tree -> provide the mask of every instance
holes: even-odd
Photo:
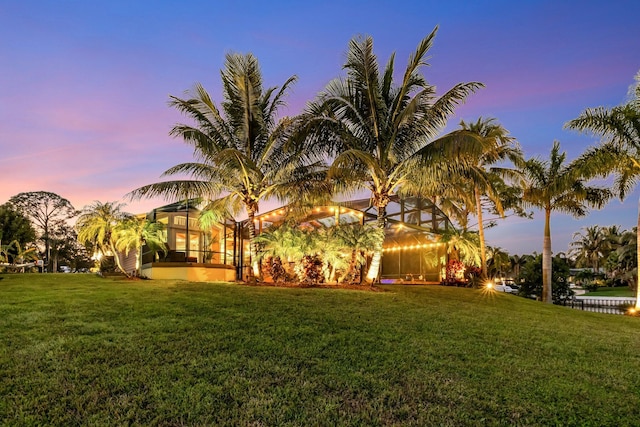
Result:
[[[0,249],[0,262],[12,264],[12,268],[18,268],[21,272],[25,272],[25,264],[38,259],[37,248],[33,247],[24,249],[16,239],[8,245],[6,245]]]
[[[600,269],[600,261],[604,256],[604,251],[607,243],[603,228],[597,225],[583,228],[584,232],[576,232],[573,236],[573,240],[570,244],[571,249],[571,254],[575,259],[578,266],[588,266],[592,268],[594,273],[598,274]]]
[[[487,258],[484,231],[482,197],[486,196],[493,204],[498,214],[504,217],[504,211],[501,200],[500,187],[496,184],[504,177],[514,178],[518,171],[501,166],[488,168],[497,163],[509,160],[515,165],[520,166],[523,161],[522,153],[513,137],[509,136],[508,131],[493,118],[484,119],[480,117],[475,123],[460,122],[461,128],[475,134],[484,139],[487,143],[485,151],[478,156],[473,156],[468,163],[469,168],[466,172],[464,178],[469,184],[472,190],[474,198],[475,215],[478,221],[478,229],[480,248],[481,267],[483,276],[487,278]]]
[[[527,261],[527,257],[525,255],[519,256],[521,255],[511,255],[510,258],[511,272],[513,273],[513,277],[517,277],[516,278],[520,275],[520,271]]]
[[[488,262],[490,268],[491,274],[494,277],[499,274],[503,276],[505,272],[507,272],[511,265],[509,254],[499,247],[489,247],[488,250],[490,256]]]
[[[136,276],[141,277],[142,259],[142,248],[146,245],[151,251],[155,252],[166,249],[164,230],[164,224],[146,219],[147,218],[128,217],[115,226],[115,248],[119,251],[124,252],[127,256],[131,250],[135,250],[136,270]]]
[[[0,245],[3,241],[7,243],[14,241],[18,241],[21,246],[34,242],[36,234],[28,217],[15,209],[12,205],[7,203],[7,204],[0,205]]]
[[[350,254],[348,268],[344,276],[343,281],[354,281],[357,276],[362,279],[357,273],[357,269],[366,262],[366,255],[372,251],[380,240],[384,240],[384,231],[379,228],[370,225],[356,224],[344,224],[336,226],[336,236],[343,250]]]
[[[323,173],[324,165],[319,153],[303,149],[291,139],[297,127],[296,120],[289,118],[276,119],[278,108],[284,105],[284,96],[297,77],[291,77],[280,87],[263,88],[262,77],[257,59],[252,55],[227,54],[224,68],[221,72],[224,99],[219,110],[204,87],[197,83],[188,100],[172,96],[170,105],[194,121],[194,125],[177,124],[169,134],[193,146],[197,162],[179,164],[164,172],[164,177],[185,174],[193,179],[176,180],[152,184],[137,189],[129,194],[134,198],[160,196],[176,199],[197,198],[212,200],[203,210],[215,213],[214,218],[237,215],[243,208],[248,217],[249,246],[253,275],[260,276],[255,235],[254,219],[260,208],[260,202],[272,197],[282,201],[311,199],[322,186],[326,186]]]
[[[450,258],[460,261],[466,265],[472,265],[476,266],[480,265],[480,246],[478,233],[474,231],[458,230],[454,228],[449,228],[441,234],[440,242],[445,244],[446,251]]]
[[[60,226],[55,228],[50,235],[51,251],[51,257],[54,267],[54,271],[58,271],[59,265],[68,265],[74,272],[82,269],[89,269],[94,263],[91,259],[91,254],[93,250],[90,251],[87,247],[78,242],[76,230],[71,226],[65,223]]]
[[[427,186],[454,167],[457,154],[464,148],[470,150],[472,145],[478,154],[485,142],[468,132],[460,130],[439,139],[433,140],[445,126],[448,118],[459,104],[470,94],[483,86],[476,82],[458,84],[437,98],[434,87],[427,82],[420,72],[437,31],[437,27],[423,39],[410,57],[401,82],[396,86],[393,81],[395,53],[391,55],[383,73],[379,73],[378,61],[373,51],[372,37],[351,39],[344,68],[348,71],[346,78],[333,80],[307,109],[304,115],[311,139],[319,147],[318,151],[334,157],[329,173],[337,181],[337,191],[364,188],[370,190],[372,203],[377,213],[377,227],[382,230],[385,226],[386,208],[394,191],[401,193]],[[366,276],[367,282],[372,283],[379,275],[383,241],[379,240],[375,246],[369,270]]]
[[[631,289],[637,291],[638,284],[637,279],[637,259],[636,255],[637,239],[637,231],[634,226],[634,231],[625,231],[620,233],[615,251],[611,253],[610,257],[614,258],[610,262],[612,263],[611,270],[613,279],[628,284]]]
[[[103,202],[95,201],[93,204],[86,206],[82,211],[76,223],[76,228],[78,235],[78,241],[83,244],[90,244],[94,245],[98,252],[103,255],[113,255],[114,261],[118,269],[128,277],[129,275],[122,266],[118,254],[118,250],[116,246],[117,238],[117,228],[119,223],[126,219],[129,215],[122,211],[123,205],[116,202]]]
[[[538,255],[532,258],[524,265],[521,273],[519,282],[520,286],[519,294],[523,296],[531,296],[533,295],[540,296],[544,294],[543,285],[541,286],[543,279],[542,271],[543,255]],[[558,257],[553,257],[551,261],[553,263],[552,274],[552,281],[553,285],[551,298],[553,303],[560,303],[564,300],[572,296],[574,292],[570,289],[568,278],[570,274],[570,270],[566,261]]]
[[[582,156],[579,160],[565,165],[566,152],[560,153],[560,144],[555,140],[548,162],[536,158],[527,160],[522,167],[523,181],[523,201],[526,205],[539,208],[543,210],[545,217],[544,236],[542,258],[542,300],[547,303],[552,303],[552,265],[551,260],[552,254],[550,222],[551,213],[555,211],[567,213],[575,217],[585,216],[589,207],[601,208],[611,196],[611,192],[607,189],[587,186],[584,178],[590,163],[588,157]]]
[[[620,199],[624,199],[629,194],[640,178],[640,71],[635,77],[636,83],[630,88],[630,99],[621,105],[611,108],[599,107],[586,109],[575,119],[567,123],[566,127],[600,136],[604,139],[603,149],[607,151],[613,148],[621,151],[623,156],[616,156],[604,167],[616,174],[615,186]],[[640,286],[638,285],[635,309],[640,310]],[[640,239],[637,237],[636,257],[640,257]],[[640,232],[640,199],[639,201],[637,233]]]
[[[66,199],[54,193],[43,191],[20,193],[10,198],[9,203],[22,213],[30,218],[33,224],[39,233],[39,239],[44,243],[44,256],[46,260],[47,271],[53,271],[53,266],[50,260],[50,234],[55,227],[66,222],[77,215],[78,213],[71,203]]]

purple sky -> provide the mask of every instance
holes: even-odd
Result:
[[[280,85],[293,73],[300,77],[282,114],[294,115],[333,78],[339,76],[349,39],[360,33],[373,36],[380,63],[385,64],[391,52],[396,51],[396,70],[401,70],[419,41],[437,25],[441,26],[424,75],[442,91],[461,81],[482,81],[487,87],[470,99],[449,122],[452,130],[461,119],[474,120],[480,116],[497,118],[520,142],[527,156],[547,157],[555,138],[572,160],[596,139],[563,130],[563,124],[590,106],[621,104],[640,67],[639,1],[326,1],[318,2],[294,1],[51,1],[3,0],[0,5],[0,204],[19,192],[44,190],[58,193],[80,208],[94,201],[117,201],[134,188],[160,180],[161,172],[178,163],[192,160],[190,148],[167,133],[183,117],[167,107],[168,95],[179,95],[200,81],[217,101],[221,93],[219,72],[227,52],[253,53],[260,61],[266,86]],[[566,251],[573,233],[588,225],[620,225],[628,230],[636,224],[638,190],[623,203],[613,199],[606,208],[580,220],[554,213],[551,226],[554,252]],[[534,220],[507,219],[488,232],[489,245],[502,247],[514,255],[542,250],[543,215],[536,211]],[[127,204],[128,212],[144,212],[165,201],[149,200]]]

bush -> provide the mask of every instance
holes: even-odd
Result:
[[[527,297],[534,296],[538,299],[542,294],[542,255],[537,255],[533,260],[526,263],[522,269],[520,276],[518,276],[520,286],[519,295]],[[561,258],[555,257],[552,260],[552,299],[555,304],[562,304],[563,301],[573,296],[574,292],[570,289],[568,278],[570,273],[569,266],[565,260]]]
[[[267,258],[263,264],[263,270],[267,275],[271,277],[274,283],[280,283],[287,282],[290,278],[285,269],[279,256]]]
[[[323,263],[321,258],[317,255],[305,255],[301,260],[301,262],[296,265],[295,270],[301,282],[312,284],[317,284],[321,282],[323,278],[322,269]]]

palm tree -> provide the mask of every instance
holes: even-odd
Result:
[[[567,127],[584,132],[589,132],[603,137],[607,144],[622,151],[623,156],[613,160],[613,164],[610,163],[609,169],[616,173],[616,188],[620,198],[624,199],[640,178],[640,71],[635,77],[636,82],[630,90],[630,99],[624,104],[611,108],[599,107],[587,109],[581,113],[579,117],[567,123]],[[638,286],[636,298],[636,309],[640,310],[640,286]],[[637,241],[636,256],[640,256],[640,237]],[[637,231],[640,232],[640,202],[639,200],[638,221]]]
[[[573,236],[573,240],[570,244],[572,254],[578,264],[582,266],[586,265],[592,268],[595,274],[599,274],[600,265],[600,261],[603,256],[603,250],[606,243],[603,228],[596,225],[583,228],[585,232],[576,232]]]
[[[434,86],[429,84],[420,72],[437,31],[437,27],[423,39],[410,57],[401,82],[396,86],[393,81],[395,55],[391,55],[382,75],[379,71],[377,58],[373,52],[372,37],[351,39],[344,68],[348,71],[346,78],[333,80],[308,108],[304,116],[313,141],[317,143],[320,151],[334,157],[329,176],[337,178],[337,191],[367,188],[371,193],[371,202],[377,213],[377,227],[383,230],[385,226],[386,208],[394,192],[402,193],[409,189],[408,183],[413,183],[412,189],[431,182],[456,165],[452,161],[466,144],[475,145],[477,153],[485,142],[468,132],[460,130],[436,141],[432,141],[446,124],[448,118],[467,96],[483,86],[476,82],[458,84],[437,98]],[[376,280],[379,273],[383,240],[375,244],[371,265],[365,279],[369,284]]]
[[[273,226],[255,237],[255,243],[259,249],[258,254],[258,260],[271,257],[279,257],[287,265],[299,263],[305,255],[315,254],[317,250],[316,239],[312,238],[309,231],[301,229],[287,222],[277,226]]]
[[[542,301],[552,303],[552,261],[550,219],[552,212],[557,211],[570,214],[575,217],[581,217],[586,215],[588,207],[600,208],[611,196],[611,192],[607,189],[587,186],[583,177],[585,173],[583,167],[588,168],[589,160],[583,156],[579,162],[565,164],[566,153],[560,153],[560,144],[555,140],[548,162],[536,158],[527,160],[524,164],[521,171],[523,175],[523,201],[526,205],[544,210],[545,220],[542,259],[543,281]]]
[[[518,174],[516,170],[503,167],[488,167],[509,159],[516,167],[521,165],[523,161],[522,153],[513,137],[508,136],[508,131],[493,118],[484,119],[480,117],[475,123],[460,122],[460,127],[465,130],[476,134],[488,143],[480,156],[474,156],[469,159],[468,168],[463,179],[468,182],[473,194],[475,212],[478,222],[478,230],[480,246],[481,267],[483,276],[487,278],[487,258],[484,231],[482,197],[486,196],[492,203],[500,216],[504,216],[504,211],[501,201],[500,187],[496,184],[504,177],[512,178]]]
[[[626,281],[630,284],[630,288],[637,290],[638,286],[637,277],[638,266],[636,254],[637,240],[637,231],[634,226],[634,231],[623,231],[618,237],[618,244],[615,252],[617,259],[617,264],[613,276]]]
[[[291,136],[296,128],[296,120],[288,118],[276,119],[278,108],[284,105],[284,96],[297,77],[292,76],[280,87],[263,88],[262,77],[257,59],[252,55],[227,54],[224,68],[221,72],[224,100],[218,108],[202,85],[197,84],[187,100],[172,95],[170,105],[194,120],[194,125],[177,124],[169,134],[179,137],[194,147],[195,162],[179,164],[164,172],[165,176],[185,174],[193,179],[157,183],[138,188],[129,194],[134,198],[161,196],[176,199],[183,199],[191,197],[212,200],[203,210],[216,213],[215,217],[236,216],[242,209],[247,213],[251,263],[254,276],[260,276],[256,246],[254,219],[260,208],[260,202],[272,197],[285,201],[295,198],[302,199],[311,198],[319,189],[312,184],[324,183],[324,162],[318,159],[321,153],[302,149],[291,142]]]
[[[480,246],[478,233],[473,231],[464,230],[458,230],[454,228],[449,228],[441,234],[440,242],[445,244],[445,249],[450,258],[460,261],[467,265],[473,265],[478,266],[480,263]]]
[[[371,253],[373,249],[380,240],[384,240],[384,230],[370,225],[356,224],[344,224],[336,226],[336,236],[343,248],[349,251],[349,264],[343,281],[353,281],[357,276],[356,272],[357,268],[365,263],[367,253]]]
[[[517,278],[520,274],[520,271],[527,261],[527,260],[526,256],[522,255],[523,256],[517,255],[512,255],[511,257],[510,255],[510,260],[511,270],[513,274],[513,276]]]
[[[488,264],[490,264],[491,268],[491,272],[494,277],[499,274],[503,275],[511,266],[509,254],[499,247],[489,247],[489,251],[490,256]]]
[[[136,268],[136,275],[141,276],[141,267],[142,249],[145,244],[151,251],[155,252],[159,250],[164,250],[166,247],[164,231],[164,224],[143,218],[129,217],[115,226],[115,246],[117,250],[123,252],[128,255],[131,250],[135,250]]]
[[[100,254],[112,254],[117,267],[123,273],[128,277],[130,276],[124,269],[121,264],[116,245],[117,237],[117,226],[130,215],[122,211],[123,204],[115,202],[108,202],[102,203],[96,200],[94,203],[85,207],[82,211],[76,223],[77,236],[78,240],[81,244],[93,244]]]

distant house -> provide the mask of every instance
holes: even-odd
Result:
[[[250,266],[247,221],[236,222],[232,220],[217,224],[208,230],[201,230],[198,219],[200,211],[194,203],[186,201],[175,203],[155,209],[146,218],[164,223],[168,250],[164,253],[155,254],[148,252],[143,254],[142,275],[152,279],[181,279],[193,281],[225,281],[244,280],[248,275]],[[439,242],[441,232],[453,226],[446,215],[429,200],[417,197],[403,198],[392,196],[387,211],[382,263],[381,280],[386,283],[411,282],[440,282],[447,258],[445,246]],[[361,199],[314,207],[298,222],[307,227],[329,227],[338,223],[369,223],[377,221],[377,212],[368,199]],[[272,226],[281,224],[288,214],[288,207],[283,207],[255,216],[256,233],[260,234]]]

